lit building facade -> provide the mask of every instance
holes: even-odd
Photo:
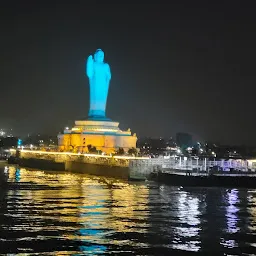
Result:
[[[118,122],[108,121],[86,120],[79,121],[75,121],[75,126],[71,129],[65,129],[63,134],[58,134],[58,141],[59,149],[63,151],[73,151],[77,152],[86,153],[89,151],[89,147],[95,147],[99,152],[99,150],[108,154],[114,152],[120,148],[123,148],[125,152],[132,148],[136,148],[137,137],[136,134],[132,134],[130,130],[124,131],[120,130],[118,126],[119,124]]]

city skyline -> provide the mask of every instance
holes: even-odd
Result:
[[[120,122],[121,128],[129,128],[139,136],[164,137],[174,136],[178,132],[188,132],[200,140],[218,141],[223,144],[256,144],[254,133],[254,120],[251,114],[254,106],[252,89],[256,79],[253,68],[253,61],[256,54],[254,47],[256,39],[252,32],[255,24],[253,9],[238,3],[220,5],[204,3],[197,6],[193,3],[185,5],[179,4],[81,4],[28,4],[24,3],[12,5],[4,2],[2,10],[3,38],[1,42],[2,59],[4,66],[1,70],[2,95],[0,110],[2,127],[13,130],[19,134],[36,133],[56,133],[66,126],[72,126],[75,120],[87,117],[89,105],[89,87],[85,72],[85,62],[88,55],[93,53],[91,49],[102,48],[105,52],[106,61],[110,63],[113,73],[107,109],[107,116]]]

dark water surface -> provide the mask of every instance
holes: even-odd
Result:
[[[120,255],[256,255],[256,190],[215,188],[185,188],[162,185],[153,182],[141,183],[132,183],[111,179],[88,176],[80,174],[48,172],[10,167],[4,171],[8,177],[8,184],[5,189],[1,188],[0,223],[0,254],[31,255],[105,255],[109,254]]]

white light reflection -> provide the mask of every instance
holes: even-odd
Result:
[[[249,192],[248,190],[247,202],[248,200],[248,205],[247,210],[248,208],[248,212],[250,215],[249,221],[250,220],[249,226],[248,226],[252,233],[256,231],[256,194],[255,190],[250,190]],[[253,245],[251,245],[256,247],[256,244]]]
[[[228,204],[226,208],[226,215],[225,213],[227,223],[227,227],[226,231],[228,234],[232,234],[237,233],[240,229],[241,228],[237,227],[238,218],[237,213],[239,210],[236,204],[239,203],[238,194],[238,190],[236,189],[231,189],[227,194],[227,202]],[[220,243],[222,245],[226,248],[230,248],[229,249],[233,248],[238,247],[238,243],[234,240],[233,239],[229,239],[221,238]]]
[[[223,238],[221,238],[220,244],[227,248],[231,249],[236,247],[239,245],[234,241],[236,240],[226,240]]]
[[[181,192],[179,197],[178,206],[178,217],[179,227],[175,227],[174,231],[177,235],[174,240],[175,245],[172,245],[172,248],[177,249],[189,251],[199,251],[201,243],[199,239],[199,235],[200,227],[199,229],[200,221],[199,200],[198,198],[190,196],[187,192]]]
[[[4,173],[7,174],[8,174],[8,171],[9,169],[6,165],[4,168]]]
[[[237,226],[238,218],[237,213],[239,210],[237,206],[236,208],[236,204],[239,202],[238,197],[238,190],[236,189],[232,189],[228,194],[227,192],[228,201],[228,205],[226,209],[227,225],[227,232],[230,233],[235,233],[239,231],[240,230]]]

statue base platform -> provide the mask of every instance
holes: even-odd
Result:
[[[111,121],[111,119],[104,116],[99,116],[95,115],[94,116],[90,116],[86,119],[88,120],[97,121]]]
[[[120,148],[123,148],[126,152],[131,148],[136,148],[137,137],[135,133],[132,136],[130,129],[124,131],[119,128],[119,122],[112,121],[109,119],[105,118],[101,120],[95,117],[91,117],[86,120],[79,120],[75,121],[75,125],[72,129],[68,129],[64,130],[64,133],[58,136],[58,143],[59,147],[65,151],[70,151],[70,150],[83,153],[89,153],[88,145],[90,145],[89,149],[90,148],[95,147],[96,150],[100,150],[106,153],[113,153]]]

